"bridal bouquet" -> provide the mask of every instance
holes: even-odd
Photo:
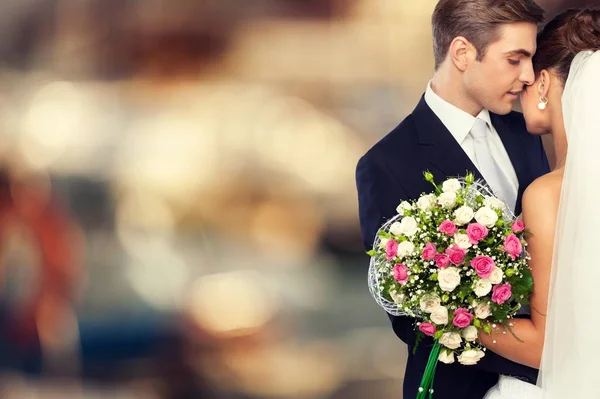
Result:
[[[478,331],[491,332],[490,323],[507,324],[507,320],[515,315],[521,306],[528,304],[533,282],[527,261],[524,223],[515,219],[504,203],[494,196],[486,186],[474,181],[474,176],[469,173],[465,177],[447,179],[441,186],[435,185],[432,173],[424,172],[425,179],[432,183],[435,192],[423,195],[416,201],[401,203],[397,209],[398,214],[381,227],[370,252],[369,287],[374,298],[389,314],[413,317],[419,334],[418,341],[425,336],[433,337],[435,341],[417,398],[424,398],[427,391],[432,394],[433,379],[437,362],[452,363],[456,360],[463,365],[474,365],[485,355],[485,350],[477,343]]]

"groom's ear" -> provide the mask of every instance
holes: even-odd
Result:
[[[451,43],[449,48],[448,55],[451,59],[452,62],[460,71],[464,72],[472,61],[476,59],[477,53],[475,48],[466,38],[462,36],[458,36],[453,39]]]

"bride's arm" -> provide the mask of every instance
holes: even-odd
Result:
[[[480,331],[480,342],[490,350],[510,360],[535,368],[539,368],[542,352],[545,333],[545,315],[547,307],[550,276],[550,270],[552,262],[554,237],[560,187],[554,180],[555,176],[544,176],[533,183],[526,191],[523,197],[523,219],[526,227],[532,235],[528,238],[528,251],[531,257],[529,264],[533,275],[534,287],[531,297],[531,319],[513,319],[508,321],[513,325],[511,329],[522,342],[518,340],[502,325],[496,325],[490,335]]]

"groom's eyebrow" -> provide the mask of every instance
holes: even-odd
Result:
[[[504,53],[507,55],[512,56],[517,55],[521,55],[529,58],[532,57],[532,53],[524,49],[516,49],[518,50],[514,50]]]

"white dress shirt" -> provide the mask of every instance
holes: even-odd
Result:
[[[500,137],[491,122],[489,111],[484,109],[475,117],[444,100],[431,89],[431,80],[427,86],[424,98],[427,104],[450,132],[476,167],[480,169],[475,156],[475,151],[472,136],[469,134],[474,124],[476,118],[482,119],[488,123],[490,136],[488,139],[492,155],[514,190],[515,196],[518,192],[518,179],[516,173]]]

